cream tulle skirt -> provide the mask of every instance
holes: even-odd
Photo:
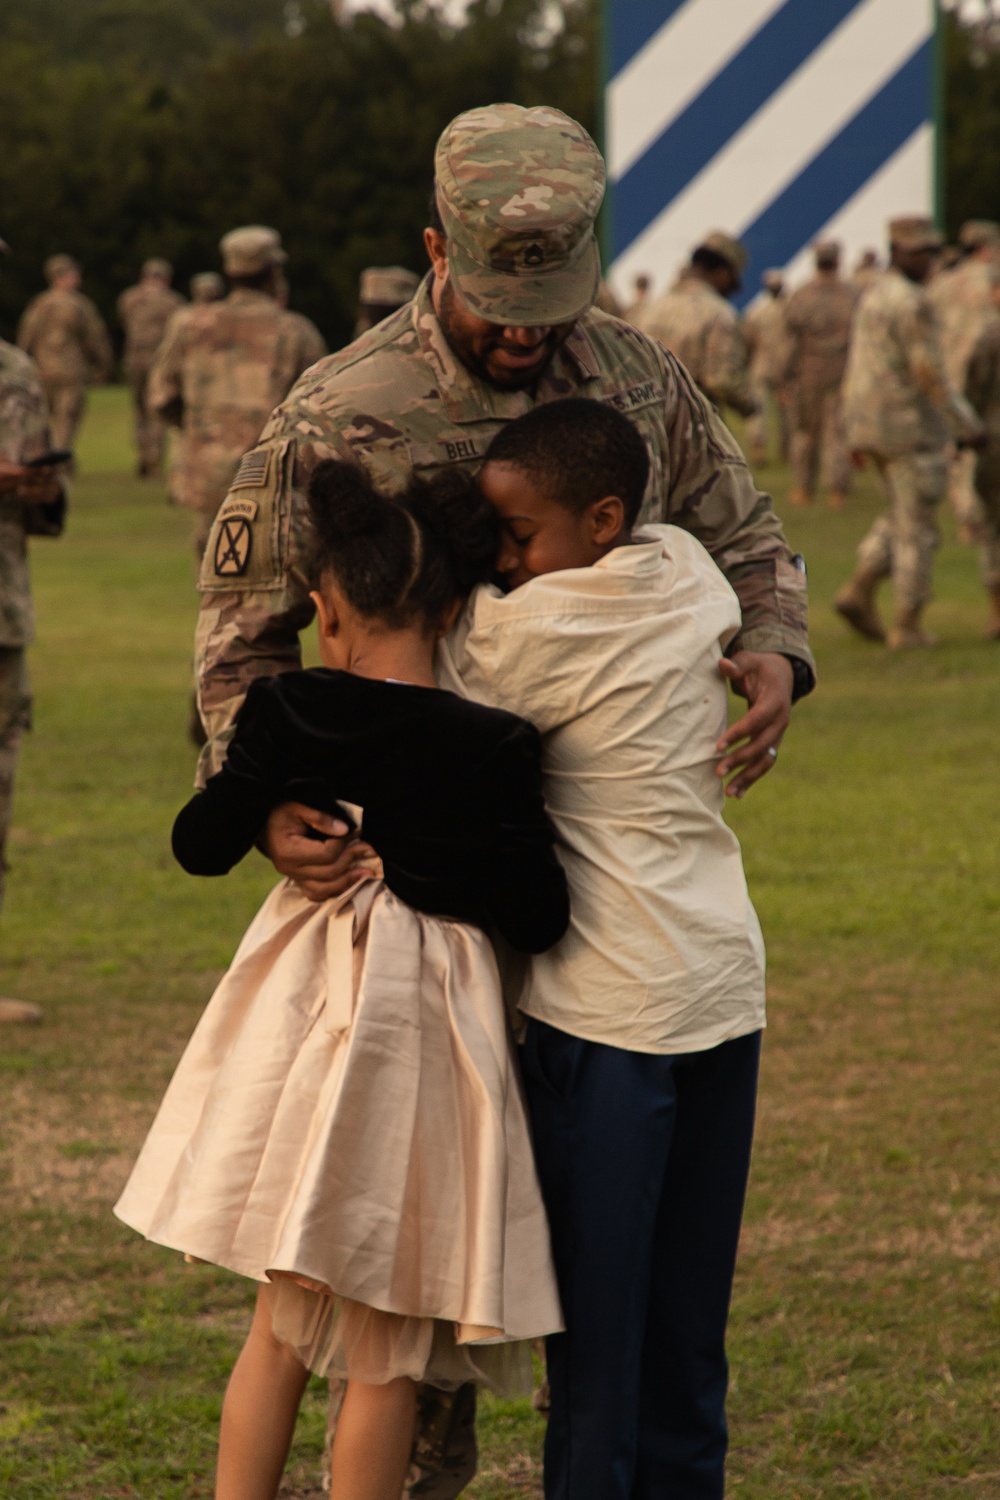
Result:
[[[500,1349],[562,1328],[548,1235],[492,948],[484,934],[465,924],[421,915],[397,899],[379,880],[368,880],[339,900],[313,904],[286,880],[266,898],[188,1044],[115,1212],[151,1240],[266,1283],[275,1330],[312,1369],[376,1382],[404,1374],[447,1386],[471,1379],[509,1382],[512,1369],[530,1370],[525,1352]]]

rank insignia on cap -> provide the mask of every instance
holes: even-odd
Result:
[[[528,246],[524,253],[524,262],[526,266],[537,266],[543,263],[544,259],[544,252],[542,248],[539,244],[535,243]]]
[[[227,517],[221,521],[215,547],[214,560],[215,574],[220,577],[242,576],[247,568],[251,552],[252,534],[249,523],[241,517]]]

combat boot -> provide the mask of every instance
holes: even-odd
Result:
[[[924,631],[921,624],[922,606],[916,607],[902,607],[898,609],[895,623],[889,633],[887,643],[889,649],[895,651],[916,648],[925,648],[935,646],[936,640]]]
[[[43,1013],[37,1005],[27,1002],[4,998],[0,998],[0,1023],[6,1023],[37,1024],[41,1022]]]
[[[1000,640],[1000,588],[988,589],[988,596],[990,604],[990,612],[984,636],[988,640]]]
[[[834,600],[834,608],[852,627],[867,639],[884,642],[886,638],[885,628],[878,612],[875,596],[882,577],[866,570],[859,569],[853,576],[837,593]]]

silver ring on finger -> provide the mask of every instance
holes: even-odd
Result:
[[[770,747],[766,752],[767,756],[770,757],[774,762],[778,757],[778,752],[776,748]]]

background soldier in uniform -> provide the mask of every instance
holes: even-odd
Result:
[[[0,339],[0,904],[3,898],[6,869],[6,847],[12,811],[14,780],[22,734],[31,726],[32,699],[25,658],[34,633],[27,541],[29,535],[59,536],[64,525],[65,497],[62,483],[52,466],[26,467],[29,461],[43,456],[50,448],[46,400],[39,375],[30,357]],[[0,1022],[38,1021],[42,1014],[36,1006],[12,999],[0,999]]]
[[[939,271],[928,284],[928,293],[939,320],[942,351],[949,379],[956,390],[964,390],[972,349],[994,313],[992,268],[1000,261],[1000,223],[972,219],[961,226],[958,242],[960,257],[950,268]],[[979,532],[988,524],[975,484],[976,457],[972,451],[958,451],[953,455],[949,470],[948,497],[965,541],[980,540]]]
[[[637,327],[660,343],[681,361],[702,391],[721,409],[728,405],[744,416],[752,416],[759,409],[749,383],[747,346],[734,309],[727,300],[740,289],[748,255],[741,242],[720,231],[713,232],[693,251],[690,264],[668,292],[649,303],[637,320]]]
[[[179,450],[170,483],[175,501],[195,512],[195,550],[199,561],[215,514],[244,453],[254,445],[269,415],[302,372],[327,352],[323,338],[307,319],[281,309],[276,298],[286,257],[277,231],[263,226],[248,226],[231,231],[220,241],[224,267],[233,289],[221,302],[189,307],[173,318],[150,372],[147,398],[149,410],[181,428]]]
[[[634,294],[633,300],[625,309],[623,315],[626,320],[634,325],[638,326],[641,316],[649,301],[652,283],[650,277],[644,273],[635,277],[633,282]]]
[[[200,768],[202,778],[221,764],[239,706],[252,678],[300,666],[299,634],[314,615],[301,569],[308,530],[305,494],[311,473],[325,456],[360,461],[388,491],[401,486],[413,471],[426,474],[455,466],[475,472],[492,437],[507,421],[540,403],[576,394],[606,401],[630,415],[647,442],[652,470],[643,516],[683,524],[703,541],[741,598],[744,629],[729,651],[750,710],[731,730],[723,767],[742,767],[732,792],[740,793],[773,765],[794,697],[812,687],[804,573],[788,548],[768,497],[756,491],[736,441],[675,359],[629,325],[592,308],[601,272],[593,225],[604,191],[603,163],[585,131],[554,108],[504,105],[469,111],[445,130],[436,154],[436,215],[425,235],[433,269],[413,300],[346,349],[317,365],[293,390],[242,462],[216,521],[201,571],[203,598],[197,636],[200,707],[210,738]],[[274,864],[317,901],[346,889],[371,851],[343,839],[343,825],[297,803],[274,811],[262,837]],[[410,1494],[441,1500],[458,1494],[476,1468],[470,1392],[423,1391]]]
[[[749,378],[751,391],[758,404],[758,411],[747,421],[746,436],[752,464],[760,467],[768,462],[769,422],[772,409],[777,419],[779,458],[786,462],[788,446],[788,427],[785,371],[788,360],[788,338],[785,322],[784,276],[780,269],[767,269],[761,277],[763,292],[749,307],[743,317],[742,326],[749,353]]]
[[[150,369],[170,317],[184,304],[183,298],[170,285],[173,273],[170,262],[154,257],[144,263],[139,282],[122,293],[118,301],[118,314],[125,331],[123,367],[133,395],[139,477],[151,477],[159,473],[162,462],[166,431],[162,417],[146,410],[146,391]]]
[[[873,249],[866,249],[860,254],[853,270],[851,280],[859,295],[868,289],[881,273],[877,251]]]
[[[851,469],[843,438],[841,403],[841,385],[846,365],[857,291],[839,277],[840,245],[832,241],[815,245],[816,276],[793,293],[784,312],[789,342],[787,373],[791,396],[791,457],[794,485],[790,497],[792,504],[806,504],[813,500],[822,456],[823,476],[832,508],[840,510],[850,487]]]
[[[226,287],[222,276],[217,271],[207,271],[193,275],[189,284],[190,295],[192,303],[198,305],[219,301],[226,295]]]
[[[887,643],[893,649],[933,644],[922,628],[921,617],[931,593],[933,554],[940,541],[935,511],[946,490],[949,440],[975,444],[982,442],[982,426],[965,398],[950,386],[941,353],[936,315],[924,287],[941,240],[930,218],[915,216],[890,221],[891,267],[862,298],[858,308],[843,390],[846,439],[852,452],[873,457],[886,485],[890,506],[859,545],[857,571],[836,597],[835,608],[856,630],[873,640],[886,639],[874,598],[880,582],[891,574],[895,587],[896,618]]]
[[[421,280],[415,273],[398,266],[383,267],[369,267],[362,272],[359,281],[359,312],[354,331],[355,339],[375,326],[391,313],[412,299]]]
[[[87,385],[103,383],[110,375],[115,361],[108,331],[94,303],[80,292],[81,272],[78,263],[66,254],[50,256],[44,267],[49,289],[32,300],[22,315],[16,343],[36,362],[47,400],[54,447],[59,450],[71,449],[85,406]]]
[[[984,424],[987,440],[977,457],[974,477],[975,489],[982,508],[976,528],[976,539],[979,546],[981,578],[990,602],[990,614],[985,634],[987,639],[1000,640],[1000,311],[995,310],[1000,301],[1000,264],[990,267],[995,309],[976,342],[968,363],[965,393]]]

